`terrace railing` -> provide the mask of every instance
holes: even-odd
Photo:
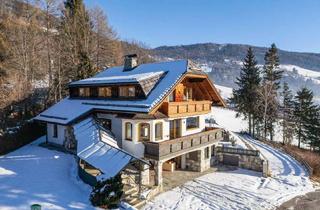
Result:
[[[161,160],[175,157],[189,152],[197,149],[204,146],[209,145],[215,142],[219,141],[223,139],[223,130],[218,128],[213,129],[182,137],[170,140],[159,142],[144,142],[145,148],[145,156],[157,160]]]

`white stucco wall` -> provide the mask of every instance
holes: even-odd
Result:
[[[124,119],[118,118],[114,115],[110,114],[105,114],[99,113],[101,114],[97,114],[98,118],[110,119],[112,122],[111,129],[118,141],[119,146],[138,157],[144,157],[144,144],[139,141],[138,131],[140,123],[150,123],[150,142],[158,142],[168,140],[170,139],[170,134],[169,121],[174,119],[166,119],[144,120],[138,120]],[[205,129],[205,115],[199,115],[199,128],[197,128],[186,130],[186,117],[181,118],[181,128],[182,136],[184,136],[200,132]],[[155,124],[162,121],[163,126],[162,139],[155,140]],[[132,140],[125,140],[125,125],[126,121],[132,123]]]
[[[139,122],[147,122],[145,121],[140,121],[130,120],[124,119],[122,122],[122,137],[123,135],[122,142],[122,148],[138,157],[143,157],[144,155],[144,147],[143,143],[138,141],[138,126]],[[125,137],[125,123],[128,122],[132,123],[132,140],[126,140]],[[150,134],[151,136],[151,133]]]
[[[48,123],[47,124],[47,138],[48,142],[60,145],[63,145],[65,138],[65,126],[59,125],[57,125],[58,133],[57,137],[53,137],[54,129],[54,124]]]

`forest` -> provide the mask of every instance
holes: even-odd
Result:
[[[320,106],[314,102],[314,95],[312,91],[306,87],[302,87],[294,94],[286,82],[281,83],[281,79],[283,75],[283,71],[279,68],[280,62],[277,46],[273,43],[270,48],[265,52],[263,69],[259,68],[253,49],[249,47],[240,72],[240,76],[236,79],[237,88],[233,89],[233,94],[230,100],[237,112],[239,116],[243,116],[248,122],[248,130],[250,135],[260,139],[274,141],[275,131],[275,127],[280,124],[282,135],[282,145],[291,145],[295,137],[298,142],[298,149],[303,144],[307,146],[310,150],[320,152]]]
[[[116,32],[108,22],[107,16],[101,8],[98,7],[87,9],[82,0],[2,0],[0,4],[0,119],[0,140],[8,138],[17,139],[15,135],[22,130],[34,115],[67,96],[66,89],[68,83],[75,80],[83,79],[111,66],[120,65],[125,54],[134,53],[139,54],[139,62],[144,63],[152,60],[145,45],[135,40],[129,41],[120,40]]]

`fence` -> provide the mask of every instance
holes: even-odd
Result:
[[[298,155],[294,153],[282,145],[282,144],[274,142],[269,142],[271,141],[266,140],[262,137],[258,138],[260,141],[275,148],[279,149],[283,151],[294,158],[296,160],[308,171],[310,177],[311,176],[313,175],[313,168],[302,158]]]

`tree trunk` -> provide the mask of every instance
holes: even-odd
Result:
[[[248,124],[249,127],[249,134],[252,135],[252,130],[251,117],[252,119],[251,114],[247,115],[249,116],[248,121],[249,126]]]
[[[255,125],[256,127],[255,122],[255,118],[253,115],[252,120],[252,136],[255,137]]]

